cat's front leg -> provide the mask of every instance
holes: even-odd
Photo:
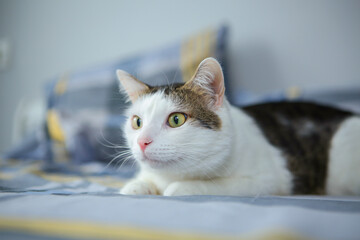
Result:
[[[173,196],[192,195],[199,195],[199,191],[196,186],[190,186],[192,185],[188,183],[190,182],[173,182],[166,188],[163,194],[165,196]]]
[[[142,180],[138,179],[134,179],[126,184],[120,191],[120,194],[129,195],[157,195],[160,193],[155,185],[155,184],[150,181]]]
[[[171,183],[165,190],[163,194],[165,196],[171,196],[194,195],[217,195],[228,194],[227,191],[228,186],[224,186],[224,185],[223,181],[210,181],[212,180],[206,181],[199,180],[195,181],[180,181]]]

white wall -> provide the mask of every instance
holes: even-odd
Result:
[[[20,99],[40,96],[45,82],[50,78],[62,72],[85,67],[129,56],[176,41],[206,27],[227,23],[230,27],[230,76],[237,80],[232,83],[234,89],[248,89],[259,93],[295,85],[309,87],[326,85],[331,86],[360,83],[360,1],[303,0],[261,1],[198,0],[166,1],[121,1],[87,0],[65,1],[34,0],[30,1],[10,0],[0,0],[0,38],[8,38],[12,46],[12,60],[9,68],[0,73],[0,153],[9,147],[14,111]]]

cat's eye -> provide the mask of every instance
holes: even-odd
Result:
[[[142,122],[141,118],[135,115],[134,117],[133,115],[132,121],[132,125],[133,129],[140,129],[142,126]]]
[[[167,122],[170,127],[175,128],[179,127],[183,125],[187,119],[187,115],[184,113],[173,113],[169,115],[168,122]]]

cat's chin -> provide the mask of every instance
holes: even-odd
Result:
[[[141,163],[151,168],[156,169],[162,169],[170,166],[176,163],[176,160],[163,161],[159,160],[153,159],[143,156],[141,159]]]

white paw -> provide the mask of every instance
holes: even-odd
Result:
[[[175,196],[192,195],[198,195],[200,194],[197,188],[196,188],[188,183],[184,182],[173,182],[175,183],[171,183],[165,190],[163,194],[165,196]]]
[[[129,195],[157,195],[158,193],[158,192],[155,185],[149,182],[141,181],[132,181],[127,184],[120,190],[120,194]]]

